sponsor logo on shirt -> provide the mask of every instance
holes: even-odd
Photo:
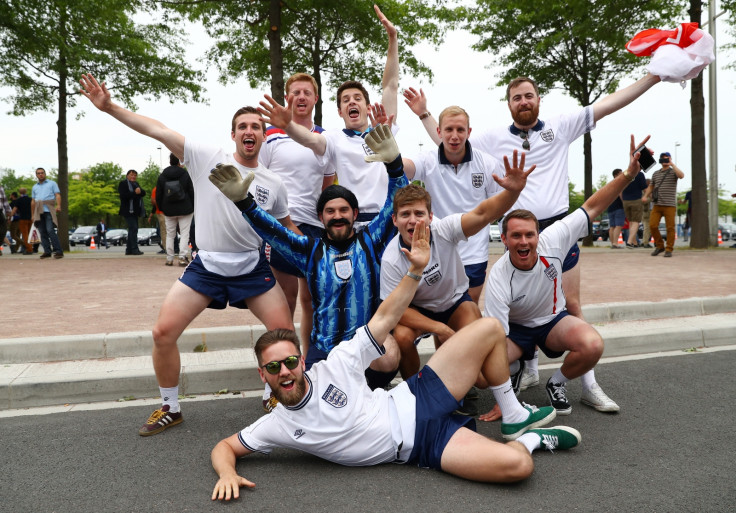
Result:
[[[442,276],[441,271],[437,271],[431,274],[425,276],[424,279],[427,284],[431,286],[440,281]]]
[[[347,396],[343,391],[331,384],[329,386],[323,395],[322,399],[332,406],[336,408],[340,408],[344,407],[347,403]]]
[[[269,190],[259,185],[256,185],[256,192],[255,199],[259,204],[264,205],[268,202],[269,194]]]
[[[305,434],[305,432],[304,430],[300,428],[295,431],[293,436],[294,436],[295,439],[299,439],[301,437]]]
[[[548,143],[553,141],[554,139],[554,133],[552,129],[550,128],[551,129],[543,130],[540,134],[540,136],[543,141]]]
[[[483,185],[484,181],[484,177],[483,173],[472,173],[471,176],[472,182],[472,186],[475,188],[481,188]]]

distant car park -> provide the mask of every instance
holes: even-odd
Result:
[[[113,230],[108,230],[106,236],[108,244],[115,246],[121,246],[127,244],[127,230],[123,229],[111,229]]]
[[[492,242],[500,242],[501,240],[501,235],[500,230],[498,224],[491,224],[490,227],[489,241]]]
[[[141,245],[148,246],[160,243],[160,237],[157,233],[156,228],[139,228],[138,233],[138,244]]]
[[[76,228],[73,233],[69,237],[69,242],[70,246],[76,246],[77,244],[86,246],[90,246],[92,237],[97,235],[97,230],[95,226],[81,226]]]

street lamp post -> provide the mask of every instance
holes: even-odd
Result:
[[[160,164],[160,171],[164,170],[163,169],[162,164],[162,148],[163,147],[159,146],[156,148],[159,150]]]
[[[675,157],[674,159],[675,163],[678,163],[678,148],[681,144],[681,143],[676,141],[675,144]]]

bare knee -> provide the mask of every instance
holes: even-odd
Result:
[[[176,345],[178,338],[181,334],[181,331],[175,329],[170,325],[160,320],[153,326],[152,334],[155,347],[160,349]]]
[[[507,479],[504,482],[517,482],[529,478],[533,472],[534,468],[533,460],[531,455],[523,445],[519,444],[521,447],[516,452],[515,458],[507,462],[506,475]],[[518,444],[518,442],[510,442],[514,444]]]

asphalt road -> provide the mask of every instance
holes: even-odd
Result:
[[[233,433],[260,417],[260,400],[243,398],[184,403],[185,422],[159,435],[142,439],[136,432],[152,410],[151,406],[0,418],[1,457],[0,462],[0,512],[70,512],[93,511],[119,512],[300,511],[309,512],[382,511],[413,512],[558,511],[733,512],[736,495],[736,459],[734,455],[734,414],[731,406],[736,388],[732,373],[736,365],[736,345],[720,351],[601,363],[596,370],[598,381],[621,406],[621,414],[605,415],[579,404],[579,381],[568,386],[574,412],[553,422],[574,426],[582,432],[583,444],[569,452],[534,453],[535,472],[531,478],[517,485],[490,485],[469,482],[435,471],[391,465],[368,468],[345,468],[294,451],[275,451],[271,456],[251,455],[238,464],[239,472],[257,484],[255,490],[244,490],[240,501],[224,504],[209,501],[216,477],[209,464],[209,452],[218,440]],[[522,392],[522,400],[539,405],[547,402],[542,386]],[[479,423],[479,431],[500,440],[500,424]],[[492,407],[491,393],[484,392],[478,402],[482,412]],[[542,384],[553,371],[542,370]]]

